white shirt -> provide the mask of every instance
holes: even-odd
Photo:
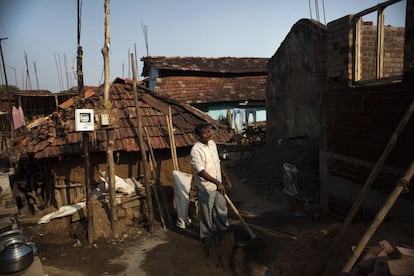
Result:
[[[191,150],[191,158],[190,162],[193,168],[195,176],[195,185],[199,188],[208,191],[213,191],[217,190],[217,186],[213,183],[206,180],[198,175],[198,173],[204,170],[210,175],[214,178],[218,179],[221,183],[222,180],[221,175],[221,170],[220,161],[218,153],[216,144],[213,140],[209,140],[208,145],[203,144],[199,141],[194,144]]]

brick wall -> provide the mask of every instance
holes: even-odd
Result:
[[[399,75],[402,75],[404,58],[404,28],[400,27],[385,26],[384,33],[384,44],[383,77],[387,77]],[[377,26],[370,24],[363,24],[361,30],[361,79],[365,80],[376,79],[376,63],[377,41]]]
[[[403,71],[404,57],[404,43],[405,29],[400,27],[385,26],[385,30],[384,53],[384,70],[383,68],[384,77],[399,75],[402,75]]]
[[[410,43],[413,39],[414,32],[404,32],[405,38],[404,52],[402,52],[401,42],[402,28],[386,27],[386,36],[393,37],[392,43],[385,43],[385,57],[401,65],[384,68],[388,75],[392,69],[394,73],[402,70],[402,61],[405,55],[404,76],[402,82],[374,83],[367,85],[352,86],[352,41],[351,16],[346,16],[328,24],[327,59],[328,74],[327,88],[322,94],[322,145],[320,151],[321,198],[323,206],[329,205],[330,209],[347,208],[343,202],[352,203],[364,183],[389,142],[390,138],[413,99],[413,79],[408,77],[413,75],[412,68],[406,66],[407,62],[413,62],[406,57],[413,57],[413,48]],[[371,188],[372,192],[364,202],[363,207],[376,212],[383,203],[384,198],[393,190],[398,180],[404,173],[413,160],[414,146],[414,118],[411,118],[398,139],[393,150],[376,180]],[[398,217],[408,213],[414,210],[413,205],[408,208],[393,208],[394,215]],[[414,191],[401,195],[402,204],[414,200]],[[412,30],[414,21],[407,19],[406,30]],[[372,43],[365,41],[363,47],[373,47]],[[412,10],[413,3],[407,3],[407,10]],[[335,206],[335,202],[341,202],[340,206]]]

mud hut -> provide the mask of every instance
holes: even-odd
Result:
[[[26,131],[13,140],[13,149],[18,152],[20,159],[16,166],[16,172],[12,179],[16,188],[21,221],[26,217],[37,218],[44,214],[46,210],[76,203],[85,200],[85,165],[82,144],[84,132],[76,130],[75,113],[78,108],[93,110],[93,131],[86,132],[89,138],[88,149],[90,161],[90,174],[93,187],[102,183],[102,173],[107,169],[106,152],[108,145],[107,131],[109,127],[114,133],[114,153],[115,175],[122,179],[132,179],[138,182],[143,178],[144,169],[140,151],[146,150],[148,157],[153,150],[154,163],[150,163],[152,169],[157,168],[158,181],[163,189],[169,191],[172,185],[172,174],[173,166],[168,124],[168,118],[172,119],[174,139],[178,162],[181,171],[190,172],[190,167],[187,159],[192,145],[196,139],[192,129],[200,122],[210,122],[216,130],[215,140],[220,144],[229,140],[229,132],[209,116],[195,108],[155,94],[143,86],[137,86],[139,112],[144,132],[144,149],[139,148],[137,111],[132,83],[121,79],[117,79],[111,84],[110,93],[111,108],[102,107],[103,87],[89,87],[85,92],[85,98],[81,101],[77,98],[73,98],[61,104],[58,111],[30,123]],[[131,212],[125,208],[119,210],[119,214],[132,220],[141,219],[139,211]],[[126,195],[116,202],[124,206],[133,199],[138,199],[138,195],[131,199],[131,195]],[[137,207],[138,203],[128,206]]]

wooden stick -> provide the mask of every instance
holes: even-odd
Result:
[[[158,173],[159,167],[155,158],[155,157],[152,146],[151,139],[146,128],[144,126],[144,131],[147,138],[148,145],[151,159],[153,164],[154,172],[153,170],[155,182],[155,191],[158,187],[159,188],[163,205],[169,225],[170,229],[173,227],[171,217],[169,211],[168,205],[167,205],[165,197],[164,192],[160,183],[160,177]]]
[[[413,161],[403,177],[399,182],[384,204],[381,209],[377,214],[370,226],[367,230],[364,235],[361,239],[358,245],[353,252],[350,258],[343,268],[341,272],[349,272],[352,268],[356,261],[359,257],[366,245],[373,235],[388,213],[390,209],[391,209],[401,193],[403,191],[407,188],[411,179],[414,174],[414,161]]]
[[[175,169],[175,166],[174,155],[172,141],[172,136],[170,126],[169,116],[167,114],[166,116],[167,128],[168,132],[169,142],[170,144],[171,158],[173,165],[173,169]]]
[[[165,231],[166,229],[166,225],[165,223],[163,214],[157,190],[155,186],[153,185],[151,185],[155,197],[157,208],[159,212],[161,223],[162,226]]]
[[[111,129],[107,129],[107,147],[106,151],[107,161],[107,174],[109,186],[109,192],[110,214],[111,224],[114,238],[119,238],[120,234],[118,230],[118,219],[116,209],[116,200],[115,193],[116,195],[115,172],[115,166],[113,156],[113,152],[115,137],[115,132]]]
[[[252,227],[271,235],[279,237],[286,237],[293,240],[297,240],[297,236],[294,235],[286,232],[284,231],[278,230],[273,227],[271,229],[268,225],[267,227],[255,224],[250,223],[250,227],[251,225]]]
[[[164,215],[161,207],[157,189],[156,186],[157,181],[157,177],[155,169],[156,164],[155,163],[155,159],[149,135],[147,130],[144,126],[143,130],[147,139],[147,143],[150,154],[150,162],[152,165],[152,174],[154,181],[154,185],[152,185],[153,190],[156,201],[157,206],[159,213],[161,222],[163,229],[166,229],[166,227],[164,219]]]
[[[348,213],[343,225],[338,233],[335,238],[331,246],[331,250],[336,247],[337,242],[341,240],[343,235],[350,224],[368,192],[374,181],[378,175],[385,162],[392,150],[399,136],[404,129],[412,115],[414,111],[414,98],[409,107],[401,120],[399,124],[394,131],[387,145],[370,174],[363,187],[354,202],[353,205]]]
[[[172,155],[173,167],[174,170],[179,170],[178,168],[178,164],[176,152],[176,148],[175,143],[173,126],[172,119],[171,107],[169,105],[169,113],[167,117],[166,115],[168,130],[170,143],[171,155]]]
[[[131,61],[133,76],[133,92],[135,96],[136,115],[137,119],[138,135],[138,141],[142,159],[144,171],[144,183],[146,191],[146,200],[148,208],[148,217],[149,233],[153,233],[154,216],[152,200],[150,186],[149,182],[148,167],[146,153],[145,149],[144,151],[143,134],[141,116],[139,113],[139,109],[138,94],[136,86],[136,82],[137,78],[136,79],[135,60],[134,55],[135,54],[131,53]]]
[[[230,206],[241,222],[245,228],[249,235],[251,239],[254,239],[256,236],[240,214],[239,212],[233,203],[227,195],[228,194],[224,194],[224,196],[227,202]]]
[[[157,187],[159,187],[162,201],[167,215],[167,218],[170,229],[173,229],[173,223],[171,218],[169,206],[167,204],[166,197],[164,192],[163,187],[160,181],[160,172],[161,164],[159,163],[160,164],[156,166],[157,181],[158,180],[156,183]]]

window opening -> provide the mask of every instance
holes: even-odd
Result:
[[[403,74],[404,58],[405,15],[406,0],[392,0],[377,5],[354,15],[353,42],[354,48],[353,79],[354,83],[357,82],[385,80],[400,80]]]

